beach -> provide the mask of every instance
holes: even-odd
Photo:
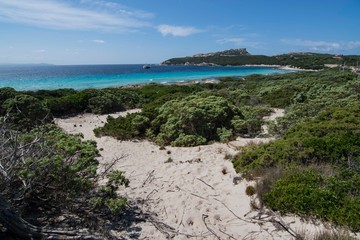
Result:
[[[113,235],[127,239],[132,239],[134,235],[141,239],[186,239],[190,238],[199,239],[292,239],[296,233],[311,235],[326,228],[320,223],[302,221],[299,217],[291,216],[282,217],[278,214],[265,209],[261,210],[252,209],[251,202],[256,203],[254,196],[249,196],[244,192],[248,186],[255,186],[255,181],[246,181],[240,174],[236,173],[229,158],[238,152],[239,147],[273,140],[273,138],[240,138],[226,144],[218,143],[194,147],[168,147],[162,148],[146,140],[120,141],[110,137],[97,138],[93,133],[93,129],[104,124],[108,115],[96,115],[87,113],[73,117],[54,120],[56,124],[66,132],[72,134],[82,133],[85,140],[95,140],[101,155],[98,159],[100,164],[99,172],[115,159],[118,159],[112,169],[124,171],[126,176],[130,181],[129,187],[121,190],[119,194],[127,197],[130,206],[135,206],[140,209],[141,213],[149,216],[147,221],[133,223],[124,230],[119,231],[113,230]],[[283,115],[283,109],[274,109],[274,113],[266,118],[272,120]],[[109,114],[114,117],[140,111],[140,109],[135,109],[131,111]]]

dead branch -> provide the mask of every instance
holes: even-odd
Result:
[[[183,223],[183,219],[185,211],[185,207],[183,210],[183,212],[180,223],[179,222],[179,226],[182,225],[183,225],[184,228],[185,226]]]
[[[215,191],[214,187],[207,183],[203,180],[199,178],[195,178],[200,181]]]
[[[209,216],[204,214],[202,214],[202,219],[204,223],[204,224],[210,233],[211,232],[217,239],[221,240],[221,238],[216,234],[214,230],[213,230],[207,225],[206,220]]]
[[[46,237],[52,239],[95,239],[93,240],[99,239],[103,239],[92,235],[86,230],[78,231],[72,231],[52,229],[48,229],[35,226],[26,221],[18,215],[15,211],[0,193],[0,222],[3,227],[9,232],[13,235],[21,239],[40,239]]]
[[[156,192],[158,192],[158,190],[154,189],[147,195],[146,200],[147,200],[151,197],[149,196]]]
[[[221,229],[219,227],[219,231],[224,234],[228,236],[229,238],[237,240],[235,239],[237,238],[235,238],[231,235],[227,233]]]
[[[193,193],[189,193],[194,196],[195,196],[204,200],[208,200],[207,199],[203,197]]]
[[[249,221],[240,217],[233,212],[230,208],[225,205],[227,204],[225,204],[219,200],[215,198],[213,199],[217,201],[220,203],[229,211],[237,218],[240,220],[241,220],[245,222],[251,223],[255,223],[251,221]]]
[[[278,220],[274,217],[274,218],[270,220],[270,221],[278,223],[279,225],[291,235],[297,239],[299,239],[300,235],[297,233],[287,224],[279,217],[278,218],[277,216]],[[274,215],[276,216],[275,213]]]
[[[144,182],[143,181],[142,187],[144,187],[149,180],[149,184],[150,183],[152,178],[153,178],[153,174],[155,170],[152,170],[148,175]]]
[[[257,216],[253,217],[253,219],[259,222],[269,222],[278,224],[280,226],[291,235],[297,239],[301,236],[300,235],[294,231],[291,227],[282,220],[281,217],[277,216],[276,213],[270,210],[268,211],[269,215],[262,216],[260,212]],[[271,219],[266,219],[269,218]]]
[[[101,174],[100,173],[98,178],[104,178],[108,173],[115,165],[117,163],[121,160],[127,157],[129,155],[125,154],[123,154],[119,157],[116,157],[109,163],[104,164],[104,169]]]

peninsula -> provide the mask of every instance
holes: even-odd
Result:
[[[172,58],[164,61],[162,64],[167,65],[215,65],[224,66],[229,65],[233,66],[238,65],[266,65],[287,66],[304,69],[322,69],[328,66],[357,66],[360,61],[360,56],[356,55],[323,54],[307,52],[295,52],[271,56],[261,55],[252,55],[244,48],[240,48],[238,49],[233,49],[217,52],[196,54],[192,56],[180,57]]]

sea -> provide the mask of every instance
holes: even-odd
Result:
[[[262,74],[266,75],[286,73],[292,71],[273,67],[241,66],[182,66],[148,65],[151,67],[144,70],[143,65],[137,64],[132,64],[126,65],[121,65],[4,65],[0,66],[0,88],[5,87],[11,87],[19,91],[38,90],[49,90],[65,88],[79,89],[96,88],[102,88],[153,83],[167,84],[210,79],[225,77],[241,77],[253,74]]]

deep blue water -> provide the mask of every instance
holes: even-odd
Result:
[[[11,87],[17,90],[31,90],[48,89],[71,88],[75,89],[96,88],[100,88],[138,84],[144,84],[152,82],[161,83],[165,83],[184,82],[188,81],[230,76],[245,76],[253,74],[272,74],[289,72],[289,70],[284,70],[276,68],[262,67],[253,67],[235,66],[223,67],[201,66],[169,66],[151,65],[151,69],[143,69],[143,65],[70,65],[66,66],[48,65],[37,65],[35,66],[0,66],[0,87]]]

